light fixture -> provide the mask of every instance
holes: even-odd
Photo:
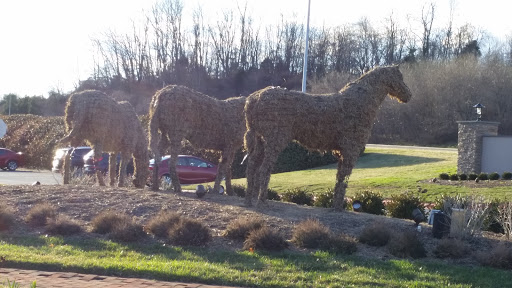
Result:
[[[481,121],[482,119],[482,108],[486,108],[480,103],[477,103],[477,104],[472,107],[475,108],[476,108],[477,120],[477,121]]]

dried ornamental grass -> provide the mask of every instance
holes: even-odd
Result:
[[[48,203],[39,203],[34,206],[28,211],[25,219],[28,224],[32,226],[37,227],[45,226],[49,220],[54,219],[57,215],[56,209]]]
[[[186,218],[181,218],[178,224],[169,229],[168,236],[169,241],[174,245],[189,246],[198,246],[205,245],[212,238],[210,229],[204,224],[198,220],[194,219]]]
[[[59,215],[54,219],[50,219],[47,224],[45,228],[46,233],[56,235],[60,235],[64,236],[77,234],[83,231],[78,222],[75,221],[64,215]]]
[[[92,231],[90,232],[101,234],[106,234],[110,233],[118,226],[125,226],[126,223],[132,223],[132,218],[128,215],[124,213],[119,212],[110,210],[106,210],[101,212],[91,220]]]
[[[158,237],[162,237],[163,238],[167,236],[170,229],[179,223],[181,216],[179,213],[167,211],[164,210],[159,212],[155,217],[151,218],[145,228],[150,233]]]
[[[375,221],[365,227],[359,236],[359,242],[372,246],[377,246],[377,247],[386,245],[389,241],[392,235],[393,230],[390,226],[381,221]]]
[[[251,251],[259,250],[274,251],[281,251],[287,248],[288,244],[282,234],[274,229],[265,226],[261,228],[253,231],[248,235],[248,236],[244,243],[243,249]]]
[[[172,182],[176,192],[182,191],[175,170],[177,157],[180,153],[181,143],[184,139],[191,143],[194,147],[212,150],[221,152],[217,177],[215,181],[214,190],[219,191],[221,179],[225,177],[227,194],[232,194],[231,179],[231,167],[235,153],[243,144],[243,136],[245,132],[245,118],[244,113],[245,97],[237,97],[224,100],[219,100],[183,86],[175,85],[170,85],[158,91],[153,97],[150,107],[150,118],[149,131],[150,147],[154,154],[155,160],[159,160],[164,149],[168,148],[171,156],[169,163]],[[157,169],[154,169],[153,180],[153,190],[158,190],[159,181]]]
[[[15,217],[14,212],[12,208],[3,203],[1,204],[0,205],[0,231],[3,231],[8,230],[14,225],[15,221]]]
[[[249,154],[247,171],[248,195],[259,193],[258,204],[265,204],[270,174],[280,152],[294,139],[309,149],[324,151],[332,151],[339,157],[337,176],[337,182],[334,189],[334,208],[342,211],[348,178],[361,152],[368,140],[378,110],[387,94],[401,102],[409,101],[411,94],[397,66],[377,67],[362,76],[357,80],[348,84],[337,93],[331,94],[313,95],[296,91],[292,91],[277,87],[268,87],[252,93],[247,99],[245,109],[247,129],[245,136],[245,146]],[[245,197],[246,205],[251,206],[252,197]]]
[[[245,240],[252,231],[257,230],[263,227],[265,223],[262,219],[258,218],[248,217],[243,218],[235,219],[228,224],[224,233],[224,236],[232,239],[241,240]]]
[[[69,98],[66,107],[65,123],[68,133],[60,142],[69,143],[73,146],[80,145],[84,140],[93,147],[96,155],[100,155],[104,152],[109,152],[114,154],[121,153],[121,160],[119,172],[119,187],[124,186],[125,172],[131,155],[133,156],[135,170],[133,183],[136,188],[143,188],[147,178],[147,164],[149,159],[146,134],[131,104],[127,102],[118,102],[101,91],[91,90],[73,93]],[[99,184],[103,186],[105,185],[101,172],[97,170],[96,174]],[[115,171],[109,171],[111,183],[115,182]],[[115,161],[115,156],[111,155],[109,161]],[[64,173],[69,173],[68,164]]]
[[[319,248],[324,246],[328,243],[331,232],[329,228],[321,223],[317,220],[313,219],[308,219],[297,224],[294,229],[291,241],[298,247],[303,248],[310,248],[314,249]]]

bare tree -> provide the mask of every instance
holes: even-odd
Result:
[[[431,44],[432,28],[435,17],[435,4],[431,2],[429,8],[423,7],[422,12],[421,23],[423,28],[422,41],[422,54],[424,59],[428,59],[431,58]]]

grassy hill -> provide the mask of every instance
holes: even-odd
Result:
[[[443,194],[453,195],[458,194],[469,194],[482,195],[489,199],[498,198],[506,198],[511,187],[506,184],[502,186],[492,185],[486,182],[475,185],[466,185],[458,181],[441,184],[428,181],[435,177],[439,177],[439,173],[456,173],[457,165],[457,149],[430,148],[402,146],[368,145],[364,156],[360,157],[349,181],[347,192],[348,197],[359,191],[370,190],[382,193],[386,199],[395,194],[402,193],[408,191],[417,192],[419,187],[428,192],[420,194],[427,201],[431,201]],[[322,192],[334,187],[337,165],[333,164],[314,169],[274,174],[272,174],[269,187],[279,192],[283,192],[289,189],[302,188],[314,193]],[[235,179],[234,184],[246,185],[246,179]]]

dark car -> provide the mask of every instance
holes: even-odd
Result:
[[[17,152],[17,153],[9,149],[5,148],[0,148],[0,168],[4,170],[15,171],[18,167],[22,165],[23,161],[23,157],[21,152]]]
[[[195,156],[187,155],[179,155],[176,169],[180,183],[183,184],[197,184],[215,181],[217,174],[218,166],[208,161]],[[159,177],[164,185],[171,185],[171,180],[168,167],[169,167],[170,154],[162,157],[159,167]],[[151,171],[153,170],[155,163],[154,159],[151,159],[149,165],[150,172]]]
[[[82,169],[84,165],[83,156],[93,149],[87,146],[81,146],[79,147],[75,147],[61,148],[56,150],[52,165],[52,172],[62,172],[61,170],[64,159],[64,156],[70,153],[71,161],[71,170],[77,170]]]
[[[99,157],[95,157],[94,150],[90,150],[88,153],[83,156],[84,166],[84,173],[89,175],[94,174],[98,170],[107,175],[109,168],[109,153],[104,153]],[[134,173],[133,161],[131,159],[127,166],[127,174],[130,175]],[[119,153],[116,158],[116,172],[119,168],[120,157]]]

